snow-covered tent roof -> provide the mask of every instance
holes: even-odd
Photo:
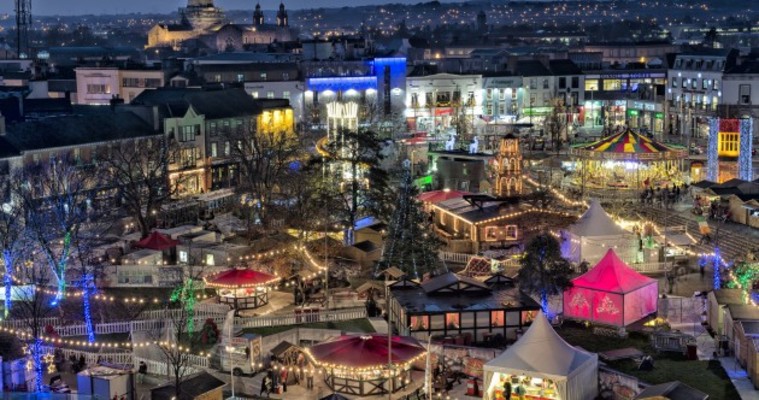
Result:
[[[577,222],[569,227],[569,232],[577,236],[584,237],[609,236],[630,234],[614,222],[596,199],[593,199],[587,211],[581,216]]]
[[[555,331],[541,311],[530,327],[520,339],[499,356],[487,363],[485,368],[495,371],[514,374],[533,373],[549,377],[553,380],[565,379],[591,359],[597,359],[596,355],[577,349],[566,342]]]

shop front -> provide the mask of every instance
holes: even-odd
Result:
[[[525,399],[538,400],[561,400],[555,382],[549,379],[524,375],[516,375],[505,373],[496,373],[487,391],[490,395],[492,400],[502,400],[519,398],[519,395],[523,395]]]
[[[664,118],[663,105],[658,103],[647,101],[631,101],[627,102],[626,108],[628,123],[630,128],[638,130],[642,132],[649,132],[655,135],[662,135],[664,130]]]

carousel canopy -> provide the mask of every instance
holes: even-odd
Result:
[[[318,366],[329,366],[350,369],[379,369],[386,368],[388,361],[388,335],[349,335],[339,336],[313,346],[306,351],[309,356]],[[397,365],[412,362],[426,353],[425,348],[413,337],[393,336],[391,348],[393,364]]]
[[[592,158],[604,159],[651,160],[676,159],[680,158],[686,155],[686,150],[681,147],[673,145],[661,143],[628,129],[628,130],[606,137],[594,142],[574,145],[571,149],[571,154]]]
[[[602,207],[597,199],[593,199],[588,209],[580,218],[576,223],[570,226],[569,231],[577,236],[586,237],[611,236],[630,234],[614,222]]]
[[[577,287],[590,288],[607,292],[624,294],[652,283],[656,282],[656,280],[645,276],[632,269],[623,262],[611,248],[597,265],[584,274],[572,280],[573,286]]]
[[[216,288],[240,288],[253,287],[271,284],[279,280],[276,276],[266,273],[250,269],[244,269],[234,268],[209,277],[203,278],[207,287]]]
[[[135,247],[137,247],[161,251],[167,249],[174,247],[178,244],[178,241],[174,240],[169,237],[162,234],[156,231],[154,231],[145,238],[135,243]]]
[[[471,194],[471,193],[462,191],[452,190],[435,190],[422,193],[417,196],[417,199],[423,202],[428,203],[433,203],[433,204],[452,199],[457,198],[461,198],[465,195]]]

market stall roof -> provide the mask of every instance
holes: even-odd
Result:
[[[628,129],[619,133],[606,137],[594,142],[577,144],[571,147],[572,154],[605,159],[646,159],[650,160],[661,159],[675,159],[687,155],[687,151],[683,147],[671,144],[665,144],[654,140]]]
[[[538,373],[558,377],[567,377],[589,360],[598,357],[573,347],[557,334],[541,311],[536,317],[529,328],[520,339],[503,353],[486,364],[486,368],[490,367],[496,371],[502,371],[508,373],[521,372],[528,373]]]
[[[644,286],[657,282],[656,280],[645,276],[632,269],[621,260],[611,248],[602,259],[590,270],[584,274],[572,280],[573,287],[580,287],[589,288],[602,291],[622,294],[627,293]]]
[[[315,345],[306,350],[309,357],[319,366],[329,365],[342,367],[348,369],[370,369],[374,368],[381,369],[386,368],[388,363],[388,339],[387,335],[370,334],[372,335],[345,335],[336,337]],[[396,365],[412,362],[422,356],[426,352],[423,346],[413,337],[393,336],[391,340],[392,362]]]
[[[419,200],[426,203],[437,203],[443,201],[449,200],[455,198],[461,198],[465,195],[471,194],[472,193],[461,191],[453,190],[449,190],[437,190],[425,192],[418,195],[417,198]]]
[[[275,283],[280,279],[277,276],[251,269],[235,268],[221,272],[215,275],[204,278],[205,283],[207,287],[216,288],[226,287],[229,288],[243,288],[260,286]]]
[[[671,382],[664,383],[657,385],[649,386],[636,396],[634,400],[652,400],[660,398],[666,399],[685,400],[705,400],[709,398],[708,395],[681,382],[677,381],[673,381]]]
[[[613,221],[600,204],[597,199],[593,199],[588,209],[574,224],[570,226],[569,231],[574,234],[581,237],[610,236],[631,234],[625,230]]]
[[[167,249],[174,247],[178,244],[178,241],[174,240],[169,237],[162,234],[157,231],[153,231],[152,233],[145,238],[135,243],[134,246],[137,247],[161,251]]]

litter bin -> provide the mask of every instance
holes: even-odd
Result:
[[[691,341],[686,344],[687,354],[687,359],[690,360],[698,360],[697,349],[698,349],[697,344],[695,341]]]

